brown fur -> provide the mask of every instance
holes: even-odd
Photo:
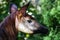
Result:
[[[11,15],[10,15],[7,17],[6,18],[0,25],[0,40],[16,40],[17,31],[15,27],[15,23],[13,19],[12,20]]]

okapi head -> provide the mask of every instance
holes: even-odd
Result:
[[[31,34],[36,33],[40,33],[47,34],[48,33],[48,29],[45,27],[39,24],[35,19],[36,18],[34,18],[30,15],[27,14],[26,11],[28,9],[29,3],[24,6],[19,10],[17,10],[17,6],[14,4],[12,4],[10,8],[11,8],[10,11],[12,18],[12,20],[13,18],[15,22],[15,26],[17,30],[22,32]],[[13,15],[13,16],[12,17],[12,15]]]

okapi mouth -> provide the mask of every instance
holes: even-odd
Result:
[[[46,35],[50,34],[49,33],[48,27],[47,29],[45,26],[40,25],[40,26],[36,31],[35,29],[33,34],[37,34],[38,33],[39,34],[40,33],[44,35],[48,34]]]

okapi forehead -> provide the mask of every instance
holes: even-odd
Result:
[[[35,18],[34,18],[30,15],[27,13],[21,13],[20,10],[16,12],[16,15],[19,19],[23,17],[27,17],[33,20],[35,20]]]
[[[34,18],[30,15],[25,16],[33,20],[35,20],[35,18]]]

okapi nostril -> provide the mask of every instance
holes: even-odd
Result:
[[[34,31],[35,35],[37,33],[45,34],[49,34],[49,31],[46,27],[42,26],[40,27],[36,30]]]
[[[41,31],[40,32],[43,34],[48,34],[49,33],[48,29],[43,28],[39,30]]]
[[[48,34],[49,32],[49,31],[46,27],[42,26],[39,28],[40,33],[43,34]]]

